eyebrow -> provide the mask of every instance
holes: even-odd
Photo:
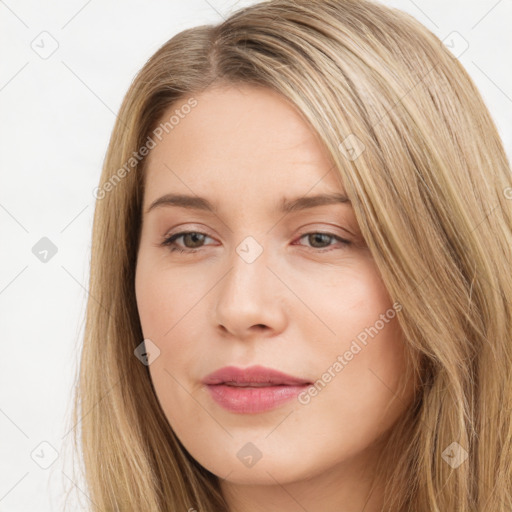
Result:
[[[329,194],[321,194],[313,196],[304,196],[293,199],[289,199],[283,198],[280,205],[280,211],[284,213],[299,211],[319,206],[334,204],[352,204],[347,196],[341,193],[333,193]],[[152,202],[146,211],[146,214],[158,207],[170,206],[207,211],[214,213],[218,213],[218,208],[205,198],[197,196],[193,196],[181,194],[167,194]]]

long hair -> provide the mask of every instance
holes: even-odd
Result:
[[[419,387],[413,403],[392,429],[378,466],[386,478],[383,510],[397,512],[503,512],[512,510],[512,208],[512,172],[495,125],[475,85],[457,59],[442,44],[438,38],[407,13],[363,0],[271,0],[241,9],[221,23],[187,29],[174,36],[153,55],[135,77],[122,103],[107,151],[98,188],[93,228],[88,302],[73,418],[75,450],[81,450],[89,500],[104,511],[181,511],[228,512],[228,506],[220,490],[219,479],[191,457],[172,430],[157,400],[147,367],[133,355],[143,338],[135,297],[134,279],[141,224],[145,155],[165,131],[179,128],[163,115],[175,106],[183,116],[193,109],[202,90],[224,84],[248,84],[274,89],[293,105],[327,148],[388,292],[402,306],[398,316],[410,360],[406,373],[414,373]]]

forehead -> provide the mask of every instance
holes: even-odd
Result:
[[[178,191],[203,195],[206,191],[222,195],[231,195],[235,194],[275,196],[305,194],[314,186],[314,192],[342,191],[330,156],[315,133],[290,102],[276,92],[266,88],[247,85],[231,85],[210,89],[193,97],[196,103],[194,107],[180,112],[180,107],[190,102],[190,97],[186,97],[174,104],[162,118],[163,123],[175,113],[182,114],[174,117],[175,123],[149,153],[146,168],[146,196],[153,196],[162,192]]]

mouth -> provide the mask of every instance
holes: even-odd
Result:
[[[208,390],[210,395],[216,403],[228,411],[241,414],[260,413],[274,409],[293,399],[313,383],[309,380],[288,375],[276,370],[258,366],[242,369],[230,366],[223,368],[207,376],[202,382]]]
[[[234,366],[228,366],[220,369],[210,374],[201,381],[206,385],[223,385],[241,387],[289,386],[300,386],[313,384],[309,380],[302,378],[293,376],[274,369],[257,365],[246,368],[238,368]]]
[[[222,382],[218,384],[209,384],[213,386],[217,385],[222,385],[231,387],[246,388],[255,388],[274,387],[289,386],[293,386],[293,384],[269,383],[260,383],[262,382],[256,383],[252,382],[246,383],[226,382]],[[301,385],[307,385],[306,383]]]

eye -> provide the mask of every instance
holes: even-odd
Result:
[[[351,242],[338,236],[331,233],[325,232],[309,232],[301,235],[298,240],[300,240],[306,237],[311,244],[312,242],[313,249],[325,249],[316,252],[326,252],[334,249],[328,248],[333,240],[337,240],[339,242],[344,246],[347,246],[351,244]]]
[[[205,233],[193,231],[186,231],[173,234],[172,236],[165,238],[161,245],[169,247],[170,252],[177,251],[181,253],[194,253],[201,245],[204,241],[205,237],[210,238]],[[190,243],[193,247],[188,247],[182,248],[176,244],[176,240],[182,237],[185,244]]]
[[[161,245],[164,246],[169,247],[170,252],[177,251],[181,253],[194,253],[201,247],[204,242],[205,238],[210,238],[205,233],[194,231],[186,231],[184,232],[179,232],[169,237],[165,238]],[[321,249],[316,252],[326,252],[333,249],[327,248],[332,245],[332,241],[336,240],[344,246],[349,246],[351,242],[331,233],[323,232],[310,232],[301,235],[298,240],[308,237],[308,241],[312,242],[312,249]],[[185,248],[180,247],[175,241],[182,237],[186,247]],[[193,247],[187,247],[188,243]]]

